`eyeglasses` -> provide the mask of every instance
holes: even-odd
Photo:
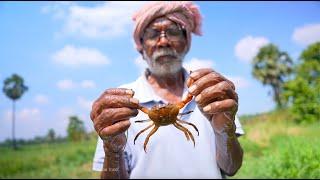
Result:
[[[156,29],[150,28],[146,29],[144,33],[142,38],[144,41],[149,40],[154,41],[158,41],[160,37],[165,36],[166,36],[167,39],[171,41],[179,41],[182,36],[183,38],[184,34],[184,29],[183,29],[179,26],[172,26],[168,28],[168,29],[160,31]]]

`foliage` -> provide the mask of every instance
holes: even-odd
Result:
[[[318,121],[320,121],[320,62],[320,42],[308,46],[310,47],[303,51],[299,59],[300,63],[295,66],[295,73],[296,71],[295,78],[285,83],[283,97],[289,105],[292,113],[295,115],[295,120],[300,123],[308,123]]]
[[[320,162],[319,164],[320,153],[319,149],[320,145],[320,127],[318,123],[299,125],[292,120],[290,115],[290,111],[285,110],[272,112],[250,118],[244,119],[240,117],[245,133],[239,140],[241,145],[244,150],[244,157],[242,166],[235,176],[229,178],[235,179],[244,178],[264,179],[266,178],[279,179],[314,178],[320,178]]]
[[[289,76],[292,71],[292,67],[293,63],[291,59],[287,53],[279,50],[278,47],[272,44],[268,44],[260,49],[258,53],[253,60],[253,68],[252,72],[253,76],[263,83],[263,85],[270,85],[273,91],[273,96],[274,100],[277,104],[277,107],[281,108],[283,104],[281,101],[280,95],[282,91],[282,86],[287,77]]]
[[[53,141],[55,140],[56,136],[55,131],[51,128],[50,128],[47,135],[47,139],[52,142]]]
[[[76,116],[73,116],[69,117],[69,123],[67,128],[68,138],[70,140],[75,141],[79,141],[84,139],[87,138],[87,137],[83,121],[81,120]]]
[[[24,83],[24,82],[23,78],[16,74],[11,75],[13,76],[7,78],[4,82],[3,91],[6,95],[6,96],[12,100],[16,100],[20,98],[28,89],[28,88]]]
[[[318,149],[320,145],[319,139],[313,137],[313,143],[307,143],[305,138],[301,137],[291,137],[281,136],[279,137],[274,137],[272,145],[279,147],[281,146],[283,147],[276,150],[274,150],[278,152],[273,152],[267,151],[265,152],[263,160],[265,164],[268,164],[265,169],[260,169],[259,175],[269,178],[319,178],[320,172],[320,164],[318,161],[320,157],[320,152]]]

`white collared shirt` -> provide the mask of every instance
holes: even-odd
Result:
[[[147,145],[146,154],[143,148],[144,142],[152,127],[140,135],[134,145],[134,137],[143,129],[150,125],[152,121],[141,123],[135,123],[136,120],[144,120],[149,119],[147,115],[140,111],[136,117],[130,119],[131,125],[128,130],[127,143],[125,149],[125,161],[127,170],[130,174],[130,178],[221,178],[220,170],[217,164],[216,157],[215,135],[210,123],[202,114],[198,108],[194,99],[179,112],[187,112],[193,110],[193,112],[187,115],[183,115],[180,119],[187,122],[193,123],[199,129],[199,137],[196,131],[192,126],[185,124],[181,124],[185,127],[193,134],[195,142],[195,148],[191,140],[187,141],[184,133],[172,125],[164,126],[160,126],[158,130],[151,136]],[[134,98],[138,99],[140,104],[145,107],[150,108],[157,103],[167,103],[154,92],[151,86],[148,82],[144,74],[135,81],[129,84],[122,85],[121,87],[135,90]],[[103,143],[99,136],[94,157],[93,170],[102,171],[103,167],[104,157]],[[240,123],[237,116],[235,120],[236,128],[236,133],[241,135],[244,134]],[[183,98],[188,92],[185,85]],[[185,80],[189,75],[185,70]]]

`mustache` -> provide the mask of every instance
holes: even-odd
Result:
[[[171,49],[166,48],[162,48],[157,50],[153,53],[152,58],[152,59],[156,60],[158,58],[162,56],[172,56],[176,58],[180,57],[179,56],[179,54],[175,51]]]

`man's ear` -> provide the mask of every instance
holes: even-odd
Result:
[[[144,52],[146,51],[140,50],[139,52],[142,56],[143,60],[146,60],[146,54]]]

